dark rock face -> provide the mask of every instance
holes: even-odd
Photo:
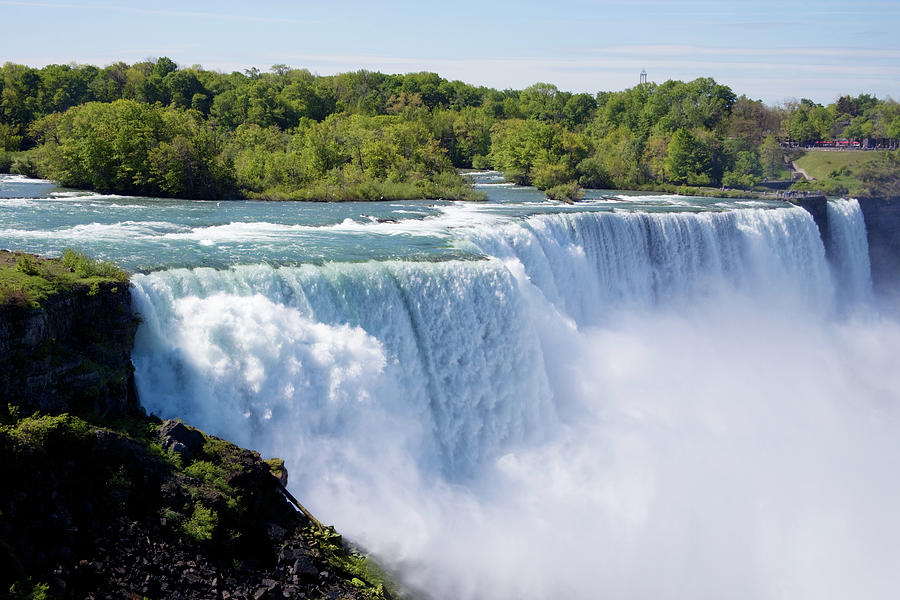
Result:
[[[0,489],[0,557],[9,568],[0,570],[0,588],[4,591],[26,575],[49,586],[50,597],[68,599],[158,598],[192,600],[221,598],[246,599],[304,598],[387,599],[388,595],[365,593],[347,574],[335,569],[317,545],[308,519],[289,505],[260,455],[217,440],[232,460],[225,478],[239,502],[233,539],[193,540],[173,515],[196,495],[208,494],[207,483],[181,471],[142,442],[117,432],[98,428],[84,430],[72,417],[47,418],[46,431],[34,445],[0,434],[0,477],[11,484]],[[207,440],[202,434],[175,422],[184,429]]]
[[[826,251],[828,250],[829,230],[827,212],[827,199],[823,196],[816,196],[814,197],[802,197],[794,200],[794,203],[801,207],[811,214],[819,230],[821,238],[826,246]]]
[[[106,416],[132,412],[138,409],[130,355],[138,322],[131,310],[131,299],[128,284],[105,283],[93,290],[86,288],[60,294],[47,300],[40,309],[13,306],[0,308],[0,362],[4,367],[0,372],[0,397],[30,412],[37,410],[47,413],[73,412]]]
[[[900,198],[883,199],[879,198],[860,198],[859,202],[866,225],[873,284],[876,294],[881,297],[890,300],[900,299]],[[795,203],[803,208],[812,215],[828,252],[829,228],[827,213],[827,200],[823,197],[796,199]]]
[[[873,283],[877,294],[887,298],[900,298],[900,198],[883,199],[875,198],[861,198],[859,201],[866,224]]]
[[[203,435],[199,432],[188,428],[180,422],[169,420],[161,426],[159,434],[164,450],[178,453],[188,460],[192,459],[201,448],[204,441]]]

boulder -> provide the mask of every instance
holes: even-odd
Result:
[[[159,435],[162,446],[165,450],[181,454],[185,459],[189,460],[193,459],[203,446],[204,440],[203,434],[196,430],[190,429],[180,422],[172,420],[168,420],[163,423],[159,430]]]

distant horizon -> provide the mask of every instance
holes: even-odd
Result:
[[[538,82],[552,83],[564,91],[593,93],[626,89],[638,84],[640,71],[645,68],[650,82],[710,77],[740,94],[774,105],[804,97],[825,105],[844,95],[900,99],[900,2],[887,0],[848,2],[801,0],[785,10],[783,3],[761,0],[750,7],[735,1],[691,0],[676,4],[659,0],[609,1],[565,0],[550,10],[539,2],[501,0],[489,5],[461,0],[452,9],[403,1],[372,5],[356,0],[343,1],[339,6],[301,5],[281,0],[264,3],[256,13],[248,13],[246,4],[231,0],[189,3],[160,0],[150,9],[121,2],[0,0],[5,21],[23,26],[7,28],[0,43],[1,60],[38,67],[56,63],[92,64],[101,67],[121,60],[130,63],[165,55],[183,67],[198,64],[209,70],[229,72],[255,68],[266,72],[276,63],[326,76],[362,69],[391,73],[433,71],[445,78],[498,89],[523,89]]]
[[[640,84],[640,71],[633,84],[618,88],[608,88],[592,90],[584,89],[568,89],[551,81],[538,80],[522,86],[500,86],[448,76],[440,71],[426,69],[401,71],[395,71],[362,67],[356,68],[351,67],[326,73],[315,71],[306,66],[281,63],[265,66],[250,65],[245,67],[217,68],[198,63],[189,63],[181,62],[168,55],[156,55],[128,61],[122,61],[130,65],[147,61],[154,62],[164,56],[174,61],[180,70],[198,67],[203,70],[225,74],[236,72],[244,74],[255,68],[261,73],[272,73],[275,66],[285,65],[289,70],[308,70],[313,76],[328,77],[362,70],[390,75],[403,75],[422,72],[432,72],[449,81],[459,80],[466,84],[494,89],[499,91],[510,90],[520,91],[537,84],[545,83],[555,85],[560,92],[587,93],[593,96],[600,93],[624,91]],[[786,97],[775,102],[752,96],[741,90],[728,86],[737,96],[745,95],[751,100],[764,102],[766,106],[773,107],[794,101],[798,102],[802,99],[808,99],[825,106],[835,103],[841,96],[855,97],[867,93],[881,100],[891,100],[900,101],[900,92],[897,99],[890,95],[882,96],[868,92],[853,93],[849,92],[840,93],[830,100],[819,100],[806,95]],[[39,65],[6,61],[39,69],[52,64],[62,64],[72,66],[94,66],[102,69],[121,60],[112,60],[101,63],[74,61],[65,61],[48,62]],[[660,81],[653,80],[648,71],[648,83],[659,85],[668,81],[689,81],[710,76],[701,74],[689,79],[668,79]],[[727,83],[713,78],[717,83],[727,85]]]

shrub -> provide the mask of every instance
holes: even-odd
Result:
[[[226,482],[225,478],[227,474],[227,470],[223,467],[204,460],[197,460],[184,469],[184,473],[189,476],[204,482],[227,495],[232,495],[234,492],[233,488]]]
[[[510,168],[503,171],[505,181],[513,183],[517,185],[529,185],[531,180],[525,172],[515,168]]]
[[[34,584],[29,577],[23,582],[19,582],[12,585],[9,589],[9,596],[10,600],[47,600],[50,598],[49,591],[49,585],[40,583]]]
[[[53,416],[36,414],[20,420],[16,425],[0,428],[2,432],[19,451],[30,449],[46,452],[50,449],[59,447],[64,448],[87,438],[92,430],[91,426],[82,419],[66,414]]]
[[[564,164],[544,164],[534,170],[532,181],[535,187],[542,190],[558,187],[567,183],[574,179],[573,173]]]
[[[125,281],[128,277],[128,273],[118,267],[113,262],[93,260],[89,258],[84,254],[70,249],[66,249],[61,258],[63,266],[75,273],[77,277],[82,278],[99,277]]]
[[[759,183],[760,179],[757,175],[745,173],[740,173],[732,171],[727,171],[722,178],[722,182],[723,186],[733,188],[750,189]]]
[[[37,163],[30,157],[26,157],[17,157],[13,160],[9,169],[10,173],[23,175],[29,177],[38,177],[39,173]]]
[[[573,201],[581,199],[584,195],[584,191],[577,183],[571,182],[555,186],[545,191],[547,198],[552,200],[569,201]]]
[[[264,461],[270,468],[271,472],[277,477],[281,478],[283,473],[285,472],[285,464],[283,459],[277,458],[271,458]]]
[[[196,503],[191,518],[184,522],[182,526],[183,531],[190,537],[199,542],[205,542],[211,540],[218,525],[218,514],[213,510],[204,506],[200,503]]]
[[[486,157],[480,154],[477,154],[472,157],[472,167],[475,169],[484,169],[493,168]]]
[[[579,177],[579,184],[584,187],[596,189],[611,188],[615,186],[601,158],[597,157],[590,157],[583,160],[577,165],[576,170]]]
[[[314,545],[325,557],[331,565],[352,577],[353,584],[361,589],[364,597],[370,600],[383,600],[390,597],[397,597],[396,584],[384,570],[376,563],[365,556],[353,551],[348,552],[343,543],[342,537],[334,531],[332,527],[325,528],[314,525],[310,525],[307,532]]]
[[[840,182],[836,181],[827,181],[823,182],[822,189],[827,195],[840,196],[848,194],[849,190],[847,186]]]
[[[41,275],[41,270],[38,263],[33,255],[22,253],[24,254],[19,254],[16,260],[16,270],[26,275],[33,276]]]

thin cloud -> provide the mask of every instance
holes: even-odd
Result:
[[[655,53],[700,55],[761,56],[808,56],[815,57],[830,56],[846,58],[878,58],[891,59],[900,58],[900,49],[858,49],[842,47],[796,47],[762,48],[738,47],[731,48],[685,45],[617,45],[588,49],[589,53],[614,53],[618,54]]]

